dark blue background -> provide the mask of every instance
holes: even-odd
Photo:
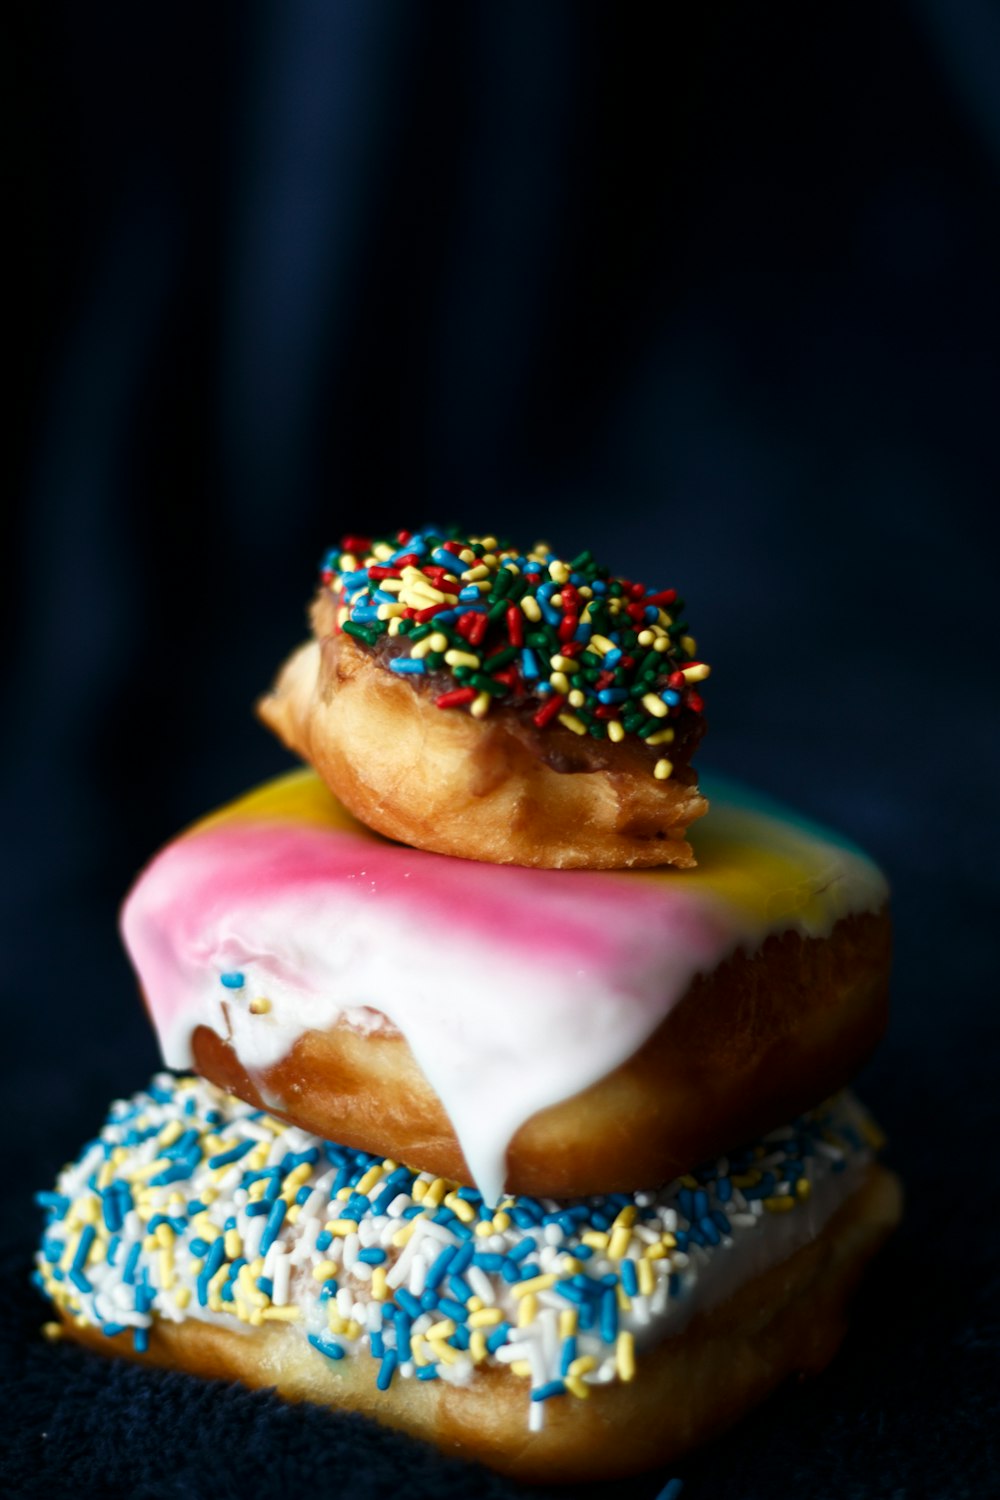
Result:
[[[96,1126],[109,1099],[143,1084],[157,1059],[114,928],[117,901],[145,857],[187,820],[288,763],[249,708],[301,631],[317,558],[344,531],[446,519],[596,553],[624,573],[683,589],[712,676],[704,761],[786,798],[870,847],[894,881],[898,945],[894,1027],[862,1083],[909,1186],[908,1220],[875,1276],[843,1355],[820,1382],[784,1395],[679,1472],[691,1496],[977,1497],[996,1493],[1000,1315],[997,1125],[997,551],[1000,216],[1000,12],[971,0],[833,7],[346,3],[119,8],[11,6],[8,16],[10,347],[3,609],[4,1030],[0,1482],[13,1495],[260,1496],[331,1490],[337,1464],[350,1460],[357,1494],[511,1493],[361,1424],[104,1363],[36,1341],[42,1308],[25,1283],[37,1222],[29,1197]]]

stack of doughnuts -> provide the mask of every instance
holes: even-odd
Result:
[[[900,1215],[899,1182],[877,1162],[879,1131],[846,1086],[885,1028],[890,939],[885,879],[859,849],[736,786],[695,774],[691,759],[703,731],[702,664],[676,595],[613,577],[585,552],[568,562],[454,532],[429,530],[380,540],[350,538],[326,560],[312,614],[314,639],[291,657],[260,713],[311,765],[248,794],[186,831],[147,866],[124,905],[122,931],[170,1072],[112,1110],[101,1132],[41,1199],[47,1220],[35,1275],[59,1314],[50,1328],[98,1349],[358,1411],[526,1480],[619,1476],[671,1460],[732,1422],[791,1374],[820,1370],[837,1350],[852,1289]]]

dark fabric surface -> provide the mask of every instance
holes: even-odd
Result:
[[[871,1500],[971,1500],[1000,1493],[1000,1185],[993,1134],[998,1122],[996,557],[990,529],[998,482],[1000,64],[995,7],[967,3],[852,7],[818,16],[801,7],[684,7],[656,28],[639,9],[564,4],[399,6],[359,3],[124,11],[13,7],[14,246],[23,259],[10,301],[19,380],[6,459],[18,504],[5,508],[3,834],[1,1117],[6,1125],[0,1243],[0,1492],[14,1496],[279,1497],[302,1494],[513,1495],[516,1488],[355,1420],[106,1362],[38,1339],[44,1308],[27,1281],[39,1220],[30,1198],[97,1127],[109,1100],[145,1084],[157,1058],[115,931],[116,902],[147,855],[191,817],[288,764],[248,711],[300,629],[315,558],[344,530],[449,518],[597,553],[625,573],[684,589],[712,676],[705,760],[840,828],[875,853],[892,878],[898,939],[893,1028],[861,1082],[908,1188],[907,1219],[867,1286],[844,1352],[820,1380],[785,1391],[726,1438],[676,1467],[691,1500],[784,1496]],[[665,1484],[662,1474],[629,1486],[640,1500]]]

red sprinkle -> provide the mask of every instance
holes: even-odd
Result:
[[[449,606],[442,604],[435,604],[426,608],[415,612],[412,617],[419,623],[423,623],[432,618],[443,610]]]
[[[419,565],[420,559],[416,553],[406,554],[396,559],[393,566],[400,568],[410,565],[415,566]]]
[[[645,605],[637,602],[627,605],[627,612],[633,621],[640,622],[644,619]]]
[[[562,654],[572,659],[581,653],[585,648],[584,642],[570,641],[564,645]]]
[[[388,566],[372,565],[367,571],[369,579],[377,582],[387,578],[400,578],[400,571],[398,566]]]
[[[481,644],[487,632],[489,624],[488,616],[484,614],[472,614],[472,623],[468,635],[469,642],[477,647]]]
[[[675,603],[677,596],[677,591],[672,588],[645,596],[645,604],[659,607],[665,607]]]
[[[614,681],[615,675],[613,671],[606,670],[601,672],[599,677],[595,683],[595,691],[598,692],[611,686]]]
[[[512,666],[492,674],[494,680],[500,682],[513,689],[517,682],[515,670]]]
[[[566,613],[557,629],[558,638],[562,644],[570,642],[577,628],[578,622],[577,616],[572,614]]]
[[[355,535],[347,535],[343,540],[341,550],[348,553],[357,554],[367,554],[371,547],[371,538]]]
[[[667,680],[669,687],[675,690],[683,689],[686,685],[684,676],[682,671],[675,671],[670,674]]]
[[[467,704],[473,701],[477,695],[475,688],[466,687],[444,693],[435,700],[437,708],[445,709]]]
[[[687,706],[693,711],[700,714],[705,706],[701,695],[696,692],[690,691],[687,697]]]
[[[463,543],[453,540],[449,540],[442,543],[443,550],[450,552],[454,555],[458,556],[463,548]]]
[[[405,530],[400,530],[397,534],[397,541],[399,545],[405,545],[409,540],[412,535],[412,532]]]
[[[556,717],[563,707],[566,701],[564,697],[555,693],[533,716],[533,721],[537,728],[543,729]]]
[[[600,704],[593,711],[595,717],[604,720],[610,720],[619,717],[619,708],[615,705],[608,705]]]
[[[523,613],[517,604],[509,604],[506,611],[506,617],[508,636],[512,645],[518,647],[523,646]]]

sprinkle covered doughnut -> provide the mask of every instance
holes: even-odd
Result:
[[[558,1197],[660,1183],[785,1120],[843,1085],[873,1048],[885,1024],[889,949],[886,883],[877,868],[852,846],[730,785],[712,783],[713,814],[696,828],[697,868],[622,872],[557,872],[456,861],[391,843],[355,822],[311,771],[273,781],[196,826],[155,857],[124,905],[123,931],[169,1066],[196,1069],[217,1083],[319,1135],[478,1187],[492,1203],[508,1190]]]
[[[315,639],[292,656],[258,711],[283,740],[313,765],[352,814],[377,831],[422,849],[497,863],[562,868],[610,868],[692,864],[686,830],[707,808],[690,761],[704,728],[701,686],[710,669],[699,658],[676,592],[614,577],[585,551],[569,561],[556,560],[542,543],[524,554],[490,536],[481,538],[429,530],[380,540],[350,537],[326,559],[312,615]]]
[[[288,1397],[353,1408],[527,1479],[613,1476],[668,1461],[738,1417],[790,1373],[823,1368],[841,1339],[845,1304],[864,1265],[899,1218],[899,1185],[872,1160],[878,1133],[853,1097],[842,1097],[662,1189],[560,1202],[515,1196],[490,1207],[475,1190],[307,1135],[195,1079],[161,1075],[147,1092],[113,1106],[103,1130],[39,1200],[47,1216],[35,1277],[60,1314],[52,1330],[109,1352],[276,1389]]]

